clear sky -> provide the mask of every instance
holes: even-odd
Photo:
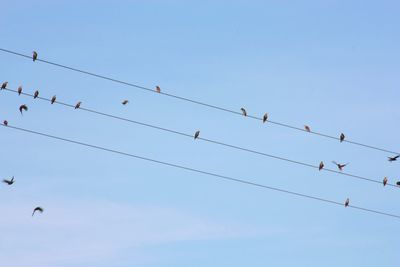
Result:
[[[268,111],[271,119],[302,127],[306,123],[314,130],[337,136],[343,131],[349,139],[399,151],[399,135],[400,5],[398,1],[138,1],[0,1],[0,47],[28,54],[36,50],[42,58],[151,87],[159,84],[164,91],[237,110],[244,106],[250,114],[260,116]],[[1,127],[0,178],[16,177],[14,186],[0,185],[0,265],[17,267],[34,266],[48,267],[219,266],[398,266],[399,220],[247,186],[14,131]],[[350,162],[346,171],[380,180],[386,175],[392,183],[399,179],[400,163],[386,161],[387,154],[224,113],[46,65],[0,52],[0,81],[7,80],[12,89],[21,85],[27,93],[39,89],[42,97],[57,95],[58,100],[73,104],[80,100],[83,106],[189,133],[201,130],[201,136],[313,164],[323,161],[332,169],[331,161]],[[10,124],[142,155],[330,199],[342,202],[349,196],[352,204],[399,214],[399,190],[238,151],[98,116],[2,91],[0,95],[0,120],[7,119]],[[43,206],[44,213],[31,218],[34,206]],[[22,117],[18,110],[20,104],[28,104],[29,110]],[[119,103],[124,99],[131,101],[126,107]]]

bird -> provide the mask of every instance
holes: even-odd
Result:
[[[81,108],[80,107],[80,106],[82,102],[80,101],[75,105],[75,109]]]
[[[3,179],[3,182],[9,185],[12,185],[14,182],[14,176],[11,176],[13,177],[9,180],[5,179]]]
[[[345,202],[345,207],[348,207],[349,205],[349,203],[350,201],[348,197]]]
[[[38,55],[36,51],[33,51],[32,54],[32,58],[34,62],[36,60]]]
[[[123,100],[122,103],[124,105],[128,104],[130,102],[127,100]]]
[[[195,132],[194,139],[197,139],[199,137],[200,131],[199,130]]]
[[[345,135],[342,133],[341,132],[340,138],[340,142],[343,142],[345,138]]]
[[[336,165],[340,171],[342,171],[344,167],[348,165],[350,163],[342,164],[338,163],[334,161],[331,162]]]
[[[383,186],[387,186],[386,185],[388,181],[387,177],[384,177],[383,182]]]
[[[22,90],[22,86],[19,86],[17,90],[19,96],[20,94],[21,96]]]
[[[388,161],[391,162],[395,161],[400,157],[400,153],[399,155],[392,157],[388,157]]]
[[[43,208],[39,207],[36,207],[33,211],[32,215],[33,217],[36,211],[37,211],[41,213],[43,213]]]
[[[25,111],[28,111],[28,108],[26,104],[21,105],[19,108],[19,110],[22,116],[23,113],[23,109]]]
[[[56,100],[56,95],[54,95],[51,100],[51,104],[55,104],[54,103]]]
[[[324,164],[322,160],[319,165],[319,171],[323,169],[324,168]]]
[[[6,88],[8,84],[8,82],[6,81],[2,83],[1,88],[2,89],[6,89]]]
[[[4,120],[3,123],[5,126],[8,126],[8,121],[6,120]]]
[[[161,92],[161,88],[158,86],[156,86],[156,92],[160,93]]]
[[[396,184],[398,186],[400,186],[400,181],[397,181]]]
[[[304,125],[304,127],[305,131],[310,132],[311,132],[311,130],[309,126],[308,125]]]
[[[265,113],[263,117],[263,123],[265,123],[268,119],[268,113]]]
[[[241,109],[243,116],[247,116],[247,113],[245,109],[243,108],[241,108]]]
[[[34,96],[33,96],[35,100],[39,95],[39,91],[37,89],[34,93]]]

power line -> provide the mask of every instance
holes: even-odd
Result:
[[[8,126],[2,125],[3,127],[49,138],[62,141],[79,145],[91,148],[125,156],[142,160],[162,165],[176,168],[205,175],[211,176],[222,179],[243,184],[254,186],[261,188],[279,192],[305,198],[311,199],[322,202],[343,206],[343,203],[323,198],[310,195],[287,190],[275,187],[265,185],[257,183],[242,179],[236,178],[229,176],[218,174],[177,164],[167,162],[133,154],[124,152],[117,150],[73,140],[44,133],[23,128],[9,125]],[[398,219],[400,219],[400,215],[393,214],[380,211],[352,205],[349,205],[348,207],[371,213],[373,213]]]
[[[283,161],[307,167],[315,169],[319,169],[319,166],[314,165],[299,161],[266,153],[251,149],[230,144],[210,139],[204,138],[200,136],[197,139],[214,144],[231,148],[232,149],[238,150],[250,153]],[[110,114],[87,108],[80,107],[81,110],[92,113],[98,115],[115,119],[158,130],[175,134],[186,137],[193,138],[193,135],[179,131],[170,129],[163,127],[130,119]],[[337,174],[338,174],[373,183],[382,184],[382,181],[377,180],[365,177],[331,169],[327,168],[323,168],[322,170]],[[57,104],[72,108],[75,108],[75,105],[70,104],[58,101],[53,102]],[[10,88],[6,88],[2,90],[10,92],[18,93],[18,91]],[[39,96],[36,98],[44,101],[51,102],[51,100],[43,97]],[[33,97],[33,95],[28,93],[22,92],[21,95]],[[397,187],[395,184],[387,183],[388,186]]]
[[[132,87],[146,91],[155,93],[159,94],[184,101],[203,106],[217,110],[229,113],[242,116],[242,113],[238,111],[207,103],[165,92],[156,92],[154,89],[127,82],[117,79],[76,68],[46,60],[38,58],[37,61],[69,70],[91,76],[128,86]],[[327,138],[337,140],[341,140],[338,137],[318,132],[313,131],[309,132],[302,128],[284,123],[272,120],[268,120],[268,123],[295,130],[310,133],[319,136]],[[371,149],[388,153],[396,154],[400,154],[400,152],[390,150],[346,139],[343,142]],[[26,58],[31,59],[33,58],[31,56],[20,53],[2,48],[0,48],[0,51]],[[262,118],[248,114],[247,117],[256,120],[262,121]]]

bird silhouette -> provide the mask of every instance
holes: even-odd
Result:
[[[319,165],[319,171],[323,169],[324,168],[324,164],[322,160]]]
[[[400,156],[400,155],[399,155],[392,157],[388,157],[388,161],[391,162],[396,161]]]
[[[7,80],[6,82],[3,82],[1,86],[1,89],[6,89],[6,88],[8,84]]]
[[[36,207],[33,211],[32,216],[34,216],[35,212],[38,212],[43,213],[43,208],[39,207]]]
[[[19,86],[17,90],[19,96],[20,94],[21,96],[22,90],[22,86]]]
[[[387,186],[386,185],[388,181],[387,177],[384,177],[383,182],[383,186]]]
[[[6,120],[4,120],[3,123],[5,126],[8,126],[8,121]]]
[[[127,100],[123,100],[122,103],[124,105],[128,104],[130,102]]]
[[[39,95],[39,91],[37,89],[34,93],[34,96],[33,96],[35,100]]]
[[[54,95],[51,100],[51,104],[55,104],[54,103],[56,100],[56,95]]]
[[[28,111],[28,108],[26,104],[21,105],[19,108],[19,112],[20,110],[21,115],[23,115],[23,111]]]
[[[242,111],[243,116],[247,116],[247,113],[245,109],[243,108],[241,108],[241,113]]]
[[[161,92],[161,88],[158,86],[156,86],[156,92],[160,93]]]
[[[400,181],[397,181],[396,184],[398,186],[400,186]]]
[[[32,53],[32,57],[33,61],[36,61],[38,55],[36,51],[33,51]]]
[[[311,132],[311,130],[309,126],[308,125],[304,125],[304,127],[305,131],[310,132]]]
[[[268,119],[268,113],[265,113],[263,117],[263,123],[265,123]]]
[[[337,161],[332,161],[332,163],[336,165],[340,171],[342,171],[344,167],[348,165],[350,163],[342,164],[335,162]]]
[[[11,176],[13,177],[9,180],[5,179],[3,179],[3,182],[9,185],[12,185],[14,182],[14,176]]]
[[[347,198],[344,205],[346,206],[344,207],[348,207],[349,206],[349,202],[350,202],[349,198]]]
[[[194,139],[197,139],[199,137],[200,131],[199,130],[195,132]]]
[[[75,105],[75,109],[79,109],[82,102],[80,101]]]
[[[342,133],[341,132],[340,138],[340,142],[343,142],[345,138],[345,135]]]

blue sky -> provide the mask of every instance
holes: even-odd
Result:
[[[251,115],[270,114],[271,119],[301,127],[305,124],[318,131],[333,135],[344,132],[349,139],[398,151],[399,91],[399,3],[394,1],[152,1],[1,1],[0,33],[1,47],[28,54],[36,50],[42,58],[151,87],[159,84],[163,91],[238,110],[244,106]],[[176,266],[396,266],[400,233],[398,220],[334,206],[242,185],[26,134],[2,128],[0,142],[1,178],[15,176],[16,182],[12,187],[0,186],[0,262],[7,266],[81,267]],[[386,175],[392,183],[399,179],[399,164],[386,162],[387,154],[247,119],[56,68],[0,52],[1,80],[7,80],[13,89],[21,85],[27,93],[39,89],[42,97],[56,96],[62,101],[73,104],[80,100],[83,106],[190,133],[201,130],[201,136],[313,164],[323,161],[332,168],[331,161],[350,162],[346,171],[380,180]],[[339,201],[351,198],[351,204],[398,214],[399,190],[282,162],[109,119],[16,95],[3,91],[0,95],[0,119],[7,119],[10,124],[257,182]],[[31,211],[38,204],[46,210],[42,215],[32,218]],[[21,116],[17,108],[26,103],[30,110]],[[119,103],[124,99],[131,100],[126,107]]]

